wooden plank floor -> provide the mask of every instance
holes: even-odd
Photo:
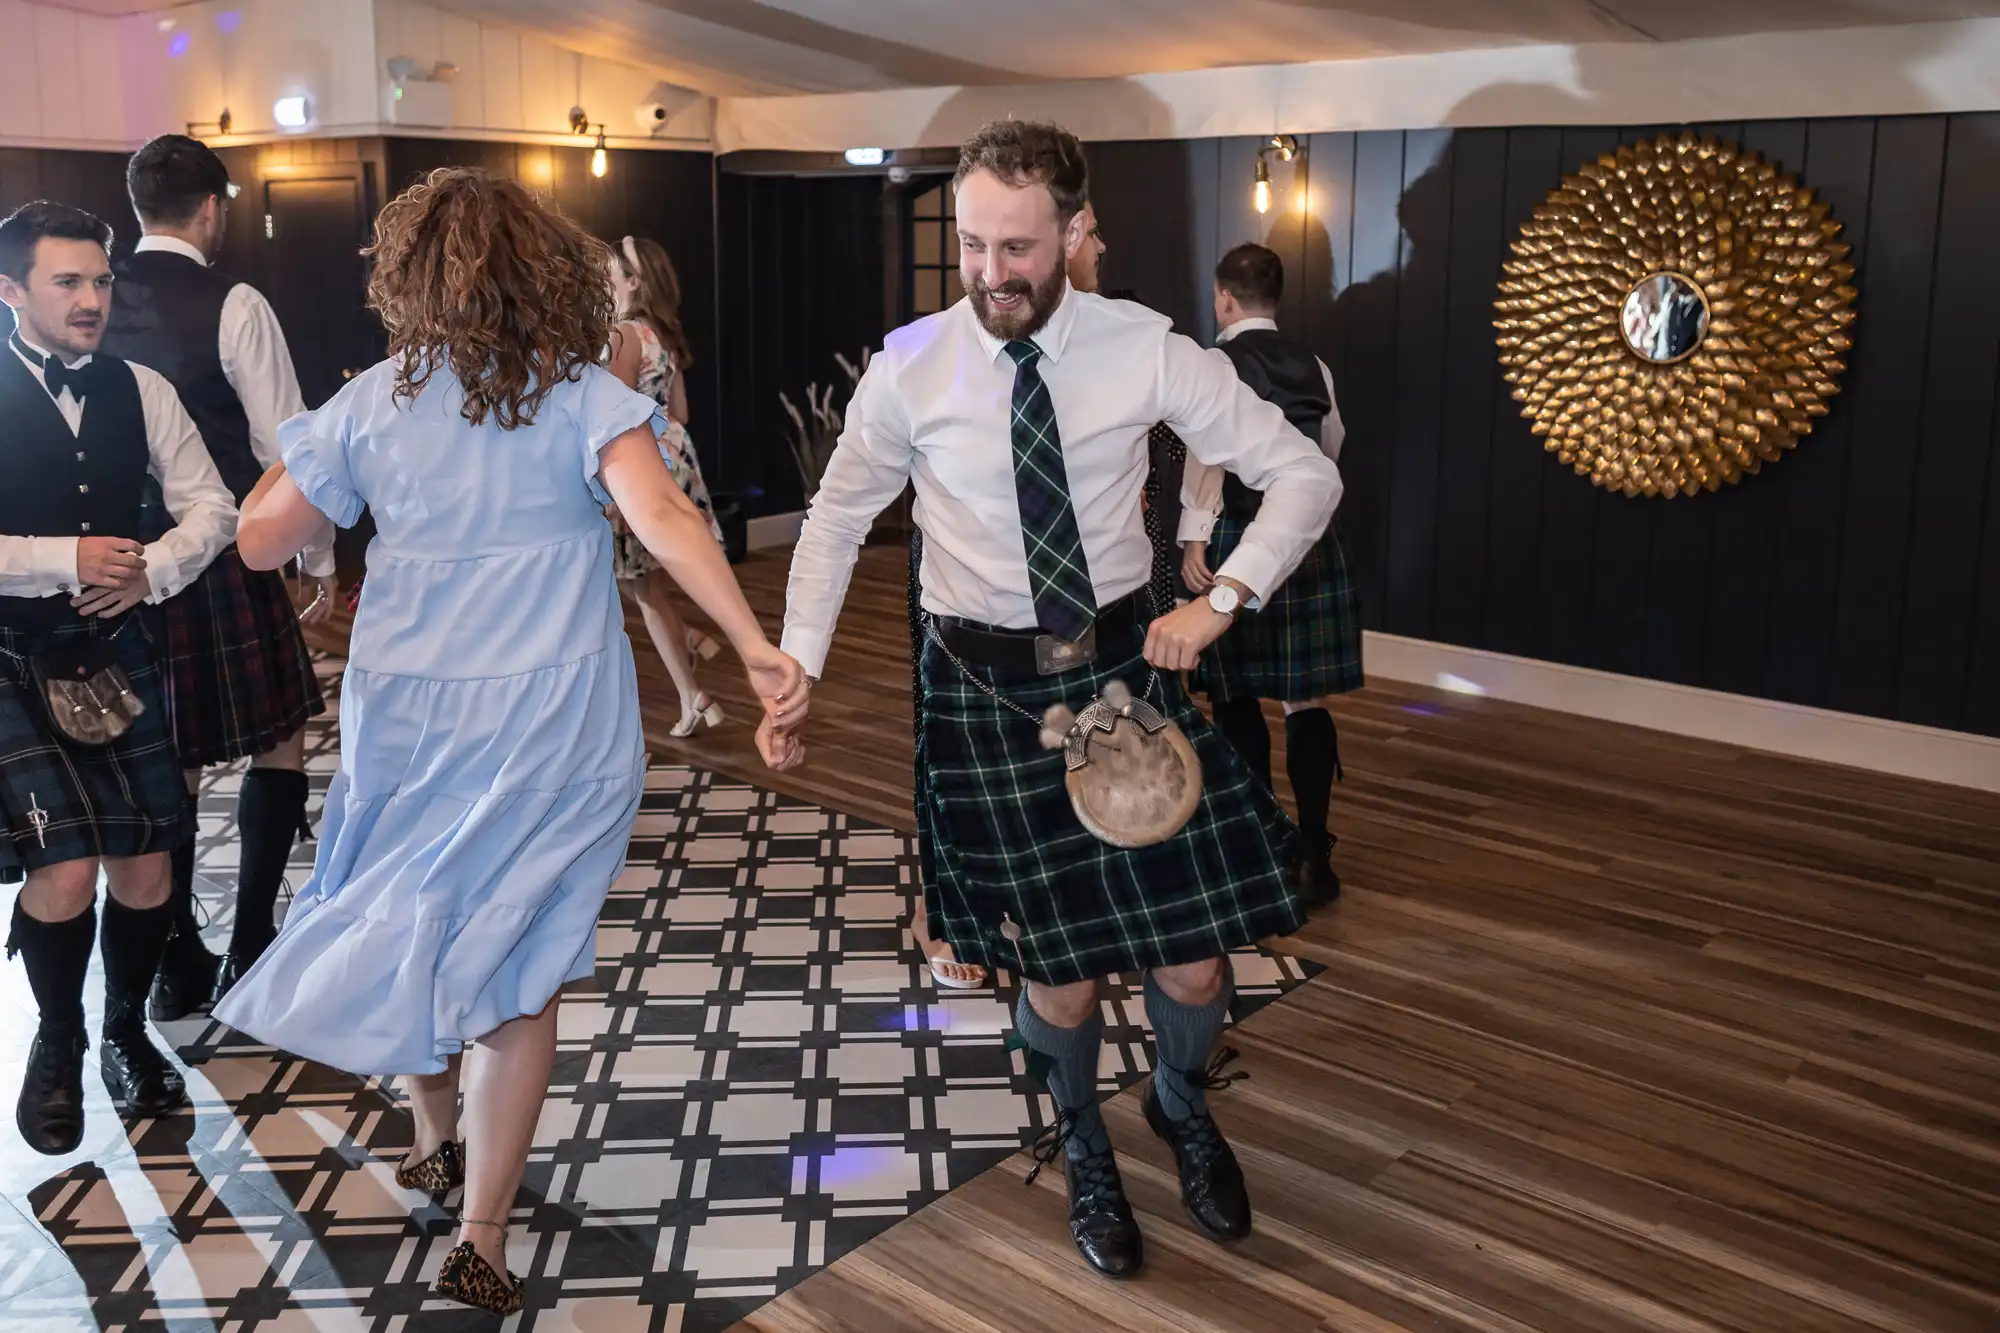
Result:
[[[1237,1031],[1250,1079],[1216,1098],[1260,1207],[1257,1234],[1231,1250],[1200,1240],[1180,1215],[1169,1159],[1125,1095],[1108,1112],[1151,1251],[1148,1273],[1127,1286],[1093,1279],[1068,1245],[1060,1178],[1024,1190],[1017,1158],[877,1238],[745,1320],[743,1330],[878,1333],[1207,1330],[1253,1333],[1846,1332],[1995,1333],[2000,1306],[2000,799],[1386,683],[1337,703],[1348,781],[1335,792],[1345,899],[1281,946],[1327,963],[1329,971]],[[672,704],[647,715],[655,749],[908,829],[909,699],[901,550],[867,550],[815,710],[812,760],[793,775],[765,774],[737,721],[688,745],[663,740]],[[786,566],[781,552],[738,568],[746,589],[775,633]],[[753,716],[726,653],[705,674],[727,706]],[[672,698],[656,663],[641,647],[642,691],[653,701]]]

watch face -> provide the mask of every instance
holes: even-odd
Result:
[[[1212,589],[1208,599],[1212,608],[1220,614],[1231,615],[1237,610],[1239,599],[1236,589],[1223,585],[1219,585]]]

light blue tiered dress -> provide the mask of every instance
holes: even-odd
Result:
[[[596,366],[552,391],[533,424],[509,431],[464,420],[461,389],[447,371],[436,374],[413,402],[394,401],[394,364],[385,362],[356,377],[324,407],[285,423],[280,438],[288,471],[307,499],[343,527],[371,508],[377,525],[341,697],[341,766],[327,797],[314,875],[293,903],[278,939],[216,1009],[217,1019],[272,1046],[357,1074],[437,1073],[468,1042],[517,1017],[539,1012],[564,983],[593,974],[596,916],[622,863],[643,788],[644,758],[633,661],[612,569],[612,529],[603,516],[597,454],[610,440],[653,417],[657,406]]]

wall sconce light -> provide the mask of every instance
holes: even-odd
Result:
[[[278,98],[273,105],[273,119],[279,127],[288,130],[300,130],[308,126],[311,120],[311,107],[309,99],[301,94]]]
[[[590,170],[594,177],[603,178],[608,172],[608,155],[606,141],[606,125],[596,123],[596,141],[591,157]],[[580,106],[572,106],[569,115],[571,133],[579,135],[588,135],[593,127],[584,109]]]
[[[1297,154],[1298,148],[1296,137],[1289,135],[1274,135],[1269,141],[1259,147],[1256,163],[1253,200],[1256,211],[1260,214],[1268,213],[1270,207],[1271,193],[1268,160],[1269,154],[1276,153],[1282,161],[1291,162]]]
[[[233,120],[230,110],[226,107],[221,110],[216,122],[187,122],[186,133],[189,138],[198,138],[205,137],[197,132],[211,127],[217,137],[228,136],[231,132]]]

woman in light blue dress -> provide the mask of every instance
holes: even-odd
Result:
[[[802,673],[765,638],[708,526],[662,463],[656,405],[595,364],[611,327],[606,248],[512,183],[483,172],[450,168],[433,174],[382,210],[369,297],[390,331],[391,359],[354,378],[327,405],[282,426],[283,457],[245,504],[237,543],[247,564],[276,569],[331,521],[347,527],[368,507],[377,525],[342,694],[340,770],[328,795],[314,876],[292,905],[278,940],[215,1010],[217,1018],[263,1042],[357,1074],[405,1076],[416,1119],[416,1146],[397,1173],[399,1184],[439,1193],[465,1183],[461,1235],[438,1276],[439,1293],[504,1314],[521,1306],[520,1284],[505,1273],[505,1233],[553,1062],[559,988],[594,973],[596,917],[623,860],[643,786],[644,758],[633,662],[612,570],[612,532],[602,506],[615,501],[633,532],[732,641],[770,718],[759,737],[766,759],[789,765],[784,734],[803,717]],[[461,1149],[458,1055],[476,1041],[466,1078]]]

